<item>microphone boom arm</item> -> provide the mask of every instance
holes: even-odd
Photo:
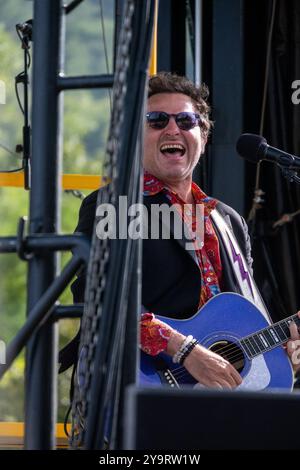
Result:
[[[283,176],[290,182],[294,182],[298,184],[300,184],[300,178],[295,170],[291,169],[292,168],[287,168],[280,165],[279,165]]]

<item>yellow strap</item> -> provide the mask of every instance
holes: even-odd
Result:
[[[0,422],[0,437],[2,441],[3,439],[4,438],[23,438],[24,434],[24,423],[22,422]],[[56,437],[59,438],[66,438],[66,436],[64,432],[64,424],[62,423],[57,423],[56,426]],[[71,428],[70,424],[67,425],[68,432],[70,432]]]
[[[70,174],[63,174],[62,177],[62,188],[70,190],[83,189],[92,190],[97,189],[103,185],[103,182],[101,176],[90,175]],[[16,173],[0,173],[0,187],[24,187],[24,172],[18,172]]]

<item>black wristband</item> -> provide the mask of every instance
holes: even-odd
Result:
[[[191,352],[199,342],[198,341],[197,339],[193,339],[185,352],[180,359],[179,362],[180,365],[183,365],[183,363],[186,358]]]

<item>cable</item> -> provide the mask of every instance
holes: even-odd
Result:
[[[8,173],[20,172],[20,171],[24,170],[24,167],[20,167],[22,168],[19,168],[11,170],[7,170],[3,171],[5,170],[0,171],[1,174]]]
[[[22,72],[18,74],[15,79],[15,91],[18,103],[21,111],[24,116],[24,109],[21,102],[19,95],[18,84],[19,83],[23,80],[21,78],[24,74],[24,72]]]
[[[104,17],[103,14],[103,7],[102,0],[99,0],[100,12],[101,25],[102,33],[103,43],[105,58],[107,73],[108,74],[110,73],[108,57],[107,46],[105,31]],[[109,99],[110,107],[110,111],[112,111],[112,102],[111,91],[109,87],[108,90]]]
[[[14,152],[4,145],[0,143],[0,147],[5,150],[5,151],[9,153],[15,157],[18,156],[16,152]]]
[[[70,438],[70,434],[68,431],[67,426],[68,428],[68,423],[71,411],[72,411],[72,403],[74,391],[74,382],[76,379],[76,366],[74,363],[70,381],[71,386],[70,387],[70,394],[69,398],[70,402],[66,414],[64,418],[64,429],[65,435],[69,438]]]
[[[286,213],[281,216],[278,220],[273,223],[272,228],[275,229],[284,225],[289,222],[293,221],[294,217],[295,217],[300,214],[300,209],[299,209],[292,213]]]
[[[30,43],[32,40],[33,24],[33,20],[28,20],[27,22],[18,24],[16,26],[17,35],[21,41],[22,48],[24,51],[24,70],[15,77],[15,90],[18,103],[24,117],[23,134],[23,144],[22,148],[23,154],[24,184],[24,189],[29,190],[31,185],[31,177],[30,150],[31,132],[29,120],[28,86],[29,82],[28,71],[31,64],[31,57],[29,51],[30,47]],[[23,104],[21,104],[18,87],[19,82],[23,84]]]
[[[93,231],[90,260],[87,272],[87,284],[85,294],[85,307],[81,331],[80,348],[84,352],[81,382],[75,389],[73,408],[74,423],[71,443],[75,448],[83,442],[85,449],[101,449],[105,443],[108,412],[113,411],[117,421],[115,430],[121,426],[121,417],[119,413],[119,398],[124,396],[120,372],[116,367],[119,365],[119,346],[121,354],[124,349],[124,337],[119,340],[127,315],[126,306],[128,299],[128,285],[130,278],[130,265],[134,245],[130,239],[120,239],[117,243],[109,242],[105,239],[98,239]],[[114,103],[107,150],[106,171],[111,180],[111,184],[99,192],[98,203],[105,202],[116,203],[119,195],[131,193],[133,189],[132,178],[137,185],[140,179],[132,167],[139,166],[140,146],[135,143],[141,130],[140,124],[143,113],[148,62],[150,54],[154,10],[152,1],[143,2],[130,0],[125,3],[126,9],[120,35],[114,87]],[[82,416],[85,422],[84,432],[78,434],[76,425],[80,422],[76,406],[77,402],[81,404]],[[128,331],[136,327],[137,317],[128,315]],[[127,363],[126,368],[134,368],[135,375],[135,364],[132,360]],[[116,399],[113,409],[112,397]],[[136,265],[132,271],[136,272]]]
[[[83,200],[85,196],[84,195],[81,191],[77,190],[73,190],[67,189],[63,191],[67,194],[70,194],[77,198],[80,198],[78,199]]]
[[[268,37],[265,72],[263,94],[261,113],[260,125],[259,130],[260,135],[264,134],[263,133],[266,106],[267,94],[268,79],[270,66],[271,50],[273,33],[275,18],[276,7],[277,5],[277,0],[273,0],[272,6],[272,10],[270,23],[270,27]],[[261,162],[258,162],[256,170],[256,179],[255,186],[253,203],[248,216],[247,221],[253,220],[256,216],[256,212],[259,207],[261,202],[264,202],[260,196],[263,194],[261,189],[259,187],[260,183],[261,167]]]

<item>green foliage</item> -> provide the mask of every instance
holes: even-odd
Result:
[[[100,174],[105,150],[110,113],[109,96],[107,90],[66,91],[64,99],[64,123],[63,172],[68,173]],[[32,9],[33,2],[26,0],[0,0],[0,79],[6,84],[6,105],[0,105],[0,171],[21,167],[21,156],[12,155],[2,148],[1,144],[14,151],[16,144],[22,142],[23,117],[16,99],[14,85],[14,77],[23,70],[23,52],[20,41],[15,31],[15,24],[25,21],[33,16]],[[66,59],[65,73],[71,75],[107,73],[101,29],[99,0],[86,0],[66,18]],[[0,339],[9,342],[24,322],[26,317],[26,281],[27,265],[14,254],[0,254]],[[24,356],[21,355],[0,383],[0,420],[23,421]],[[0,236],[15,236],[19,217],[29,213],[29,193],[20,188],[0,187]],[[80,200],[69,193],[63,193],[61,218],[62,222],[61,233],[72,233],[77,223]],[[109,0],[103,0],[105,20],[105,31],[109,57],[109,71],[112,72],[112,49],[113,27],[112,13],[113,3]],[[63,420],[68,402],[70,371],[59,378],[59,406],[58,421]],[[61,347],[74,336],[78,328],[78,321],[64,320],[59,325]],[[62,304],[73,303],[69,287],[59,299]],[[63,267],[71,255],[65,253],[61,258]],[[20,97],[22,102],[23,90],[20,84]]]
[[[0,384],[0,421],[24,421],[24,399],[23,388],[24,366],[24,355],[22,354],[15,361],[10,369],[3,378]]]
[[[82,5],[76,9],[71,14],[67,16],[66,25],[66,73],[69,75],[77,75],[89,73],[94,74],[112,72],[112,62],[113,52],[112,48],[113,40],[113,8],[114,2],[110,0],[85,0]],[[103,14],[105,21],[105,33],[108,56],[108,71],[106,64],[105,57],[103,36],[100,19],[101,3],[103,7]]]
[[[108,122],[110,113],[108,97],[107,93],[99,92],[93,95],[86,91],[77,91],[65,96],[64,133],[64,155],[63,164],[65,173],[100,174],[102,161],[104,156],[108,129]]]

